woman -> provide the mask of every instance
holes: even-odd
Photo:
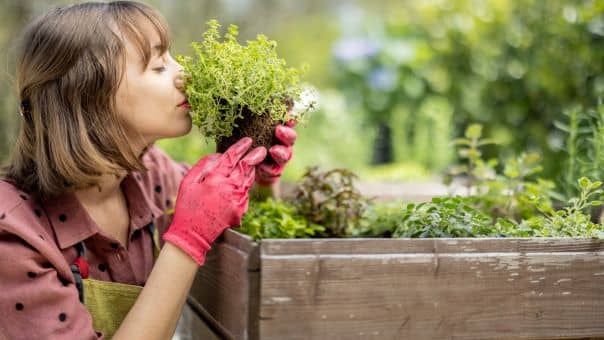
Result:
[[[152,144],[158,139],[185,135],[192,128],[189,107],[183,90],[182,67],[170,56],[168,30],[160,14],[146,5],[134,2],[119,1],[108,3],[86,3],[51,10],[30,24],[23,37],[18,61],[17,78],[23,121],[11,162],[4,170],[0,188],[0,275],[2,284],[0,334],[12,339],[166,339],[172,336],[194,277],[212,243],[226,228],[238,225],[247,207],[249,189],[256,182],[265,188],[276,182],[291,154],[296,135],[289,126],[277,126],[276,135],[283,143],[268,150],[278,165],[260,164],[268,151],[262,147],[249,151],[251,139],[245,137],[224,153],[206,156],[190,169],[173,161]],[[159,234],[165,242],[159,249]],[[173,208],[173,217],[165,213]]]

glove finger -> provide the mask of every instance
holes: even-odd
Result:
[[[260,174],[258,175],[264,178],[265,177],[269,177],[280,176],[284,169],[284,166],[277,164],[267,164],[263,163],[258,166],[257,169]]]
[[[232,171],[244,154],[248,151],[252,144],[252,139],[248,137],[244,137],[234,144],[229,147],[222,155],[220,161],[220,169],[228,173]]]
[[[259,164],[266,158],[267,152],[265,147],[257,147],[245,156],[241,161],[242,162],[249,166],[253,167]]]
[[[251,171],[253,174],[256,165],[261,163],[266,157],[267,152],[265,147],[257,147],[249,153],[242,159],[238,163],[234,170],[228,177],[232,178],[236,181],[244,181]]]
[[[190,180],[196,183],[202,182],[207,175],[209,173],[217,166],[221,155],[219,154],[212,154],[205,157],[198,162],[193,167],[189,172],[186,177],[192,176]]]
[[[249,172],[245,174],[244,182],[243,183],[243,189],[247,191],[250,187],[251,188],[255,181],[256,176],[256,172],[254,167],[252,167]]]
[[[295,130],[291,127],[290,127],[283,125],[278,125],[275,130],[275,135],[283,144],[287,146],[291,146],[295,143],[297,136],[297,134]]]
[[[284,164],[290,160],[292,156],[292,146],[274,145],[269,149],[269,153],[273,159],[277,164],[282,165]]]
[[[244,214],[247,211],[249,202],[249,196],[247,193],[244,195],[242,195],[237,203],[237,205],[242,213]]]
[[[233,210],[232,214],[230,215],[229,226],[240,226],[242,218],[246,211],[248,207],[249,197],[247,193],[244,194],[242,194],[232,202],[232,206]]]

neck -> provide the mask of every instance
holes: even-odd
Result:
[[[120,186],[122,181],[127,175],[126,171],[122,171],[119,175],[111,174],[106,174],[102,175],[97,186],[94,186],[82,189],[76,190],[75,194],[81,203],[88,206],[101,204],[110,200],[114,199],[122,194]],[[140,143],[132,142],[135,151],[140,156],[148,145],[139,140]]]
[[[96,205],[101,204],[115,198],[117,196],[121,195],[121,191],[120,184],[127,174],[118,175],[108,174],[102,175],[101,179],[98,185],[83,189],[77,190],[75,193],[76,197],[85,205]]]

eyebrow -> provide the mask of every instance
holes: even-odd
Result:
[[[162,53],[162,51],[166,50],[165,46],[160,43],[153,46],[152,49],[157,52],[158,55],[161,55]]]

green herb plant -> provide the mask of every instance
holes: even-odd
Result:
[[[179,56],[178,61],[183,65],[186,76],[185,90],[192,109],[193,122],[207,138],[214,138],[218,141],[222,138],[232,136],[234,129],[240,125],[245,113],[255,116],[268,118],[268,122],[277,123],[292,119],[301,120],[305,112],[311,110],[312,106],[300,110],[295,117],[288,116],[288,109],[294,102],[298,102],[303,89],[300,78],[304,70],[290,67],[276,53],[276,43],[263,35],[257,35],[256,39],[242,45],[237,41],[238,27],[231,24],[223,38],[219,31],[220,25],[217,20],[211,20],[207,23],[209,28],[203,35],[203,41],[191,43],[194,52],[194,56]],[[273,128],[269,126],[271,136]]]
[[[585,109],[578,106],[572,108],[564,111],[565,121],[555,121],[554,125],[566,135],[565,142],[562,149],[567,156],[563,166],[564,172],[560,179],[562,190],[567,198],[578,195],[582,189],[577,184],[576,179],[583,175],[593,178],[604,178],[604,103],[600,100],[598,104],[595,108]]]
[[[388,201],[384,202],[373,202],[368,205],[359,222],[357,228],[352,228],[350,237],[392,237],[393,232],[401,223],[401,211],[402,203],[399,201]]]
[[[466,129],[464,134],[465,138],[459,138],[454,140],[454,145],[458,146],[458,154],[460,158],[466,160],[466,164],[456,165],[451,167],[445,177],[445,182],[449,184],[454,176],[466,175],[466,183],[467,193],[471,194],[473,189],[480,190],[485,182],[495,178],[495,168],[499,162],[495,159],[490,159],[486,161],[482,159],[482,153],[480,147],[491,144],[497,144],[494,140],[482,138],[482,125],[478,124],[471,124]]]
[[[271,198],[261,202],[252,202],[246,215],[243,217],[241,225],[237,230],[250,236],[257,241],[264,238],[302,238],[315,236],[320,233],[325,231],[325,228],[319,225],[311,223],[307,223],[306,219],[296,211],[295,207],[282,201],[277,201]]]
[[[354,180],[358,177],[348,169],[334,169],[323,172],[316,167],[310,167],[297,185],[292,203],[300,214],[306,218],[309,224],[318,224],[324,226],[326,229],[322,236],[329,237],[340,237],[350,235],[352,229],[356,228],[370,200],[362,195],[354,185]]]
[[[492,222],[492,218],[487,214],[477,209],[473,206],[474,200],[470,198],[458,196],[450,197],[435,197],[429,202],[416,204],[412,203],[407,204],[403,207],[400,220],[393,232],[393,237],[417,237],[421,238],[432,237],[459,237],[502,236],[497,234]]]
[[[388,226],[382,226],[379,230],[391,232],[394,237],[482,237],[486,236],[521,237],[537,237],[541,236],[556,237],[581,236],[604,237],[602,225],[592,223],[589,214],[585,212],[591,207],[600,206],[603,202],[598,199],[602,193],[600,181],[592,182],[585,176],[577,181],[581,191],[578,196],[568,200],[567,207],[557,210],[553,208],[552,197],[560,200],[562,196],[556,193],[554,183],[540,178],[531,179],[541,172],[540,157],[534,153],[523,153],[519,156],[506,161],[501,174],[496,169],[497,160],[484,161],[481,156],[480,147],[491,142],[481,140],[481,129],[479,125],[472,125],[466,130],[465,139],[456,140],[456,144],[462,146],[460,156],[467,158],[468,164],[456,167],[457,174],[465,174],[468,179],[468,197],[437,197],[426,203],[404,205],[397,220],[394,213],[380,220],[374,218],[365,224],[387,222]]]
[[[521,218],[531,216],[538,212],[537,208],[532,204],[532,197],[537,196],[546,198],[542,203],[546,201],[551,204],[551,198],[560,197],[554,190],[555,186],[553,182],[539,178],[533,178],[543,170],[540,157],[537,153],[530,152],[505,160],[502,171],[497,168],[499,161],[495,159],[483,160],[481,147],[491,144],[496,144],[495,140],[482,138],[482,126],[478,124],[472,124],[465,130],[465,138],[456,139],[454,143],[459,147],[458,153],[461,159],[466,161],[466,164],[452,166],[445,179],[446,183],[450,183],[455,176],[466,176],[467,195],[473,198],[475,207],[486,212],[495,219],[502,217],[517,220]]]
[[[593,182],[586,177],[582,177],[577,182],[581,191],[578,197],[570,198],[568,206],[558,210],[553,209],[550,204],[541,202],[542,197],[534,196],[535,204],[539,209],[542,214],[533,216],[517,224],[501,225],[499,229],[508,236],[525,237],[583,237],[604,238],[604,226],[592,222],[589,212],[589,208],[600,206],[604,203],[601,199],[602,195],[602,181],[597,181]]]
[[[341,168],[321,173],[316,167],[310,168],[296,188],[291,211],[295,211],[309,229],[298,226],[295,230],[304,231],[297,234],[290,231],[288,235],[301,234],[317,237],[369,236],[374,237],[583,237],[604,238],[604,226],[590,221],[589,208],[602,206],[602,181],[592,181],[587,177],[580,178],[576,185],[580,190],[576,196],[566,199],[557,193],[553,182],[537,177],[542,170],[539,156],[534,153],[524,153],[503,162],[504,166],[498,170],[496,160],[484,161],[480,148],[493,142],[482,138],[480,125],[473,125],[466,130],[465,138],[455,143],[463,148],[459,155],[467,159],[467,164],[457,167],[457,174],[466,176],[469,182],[467,196],[455,196],[435,197],[431,201],[417,204],[400,202],[376,203],[364,197],[354,188],[353,181],[356,177],[352,172]],[[565,203],[553,204],[554,200]]]

